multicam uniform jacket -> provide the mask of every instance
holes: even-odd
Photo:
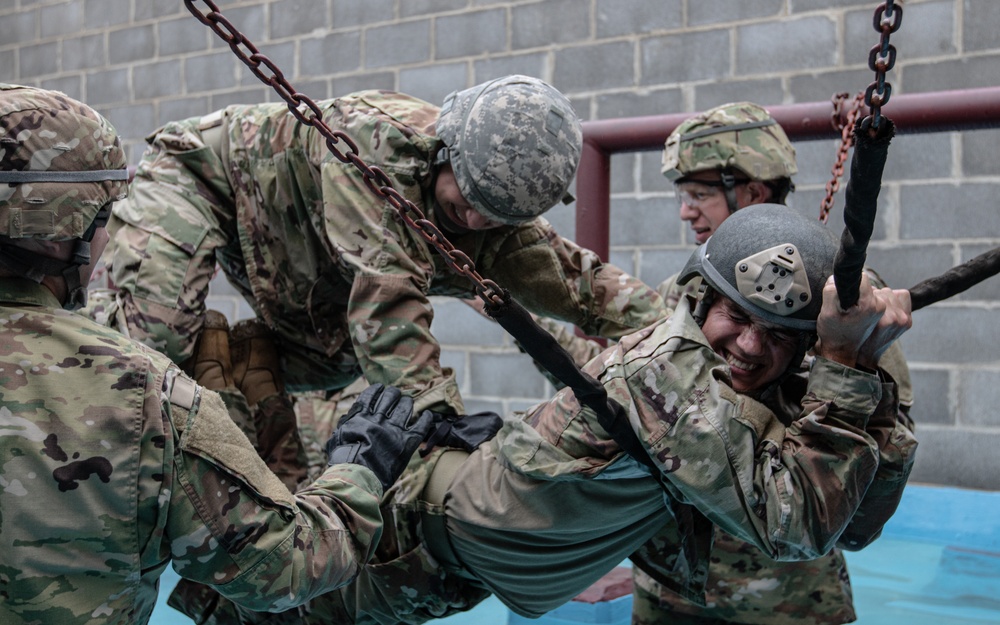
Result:
[[[373,196],[356,167],[331,155],[321,135],[293,118],[283,103],[233,107],[207,117],[168,124],[148,138],[151,145],[139,167],[129,200],[116,206],[112,223],[113,282],[122,290],[132,335],[180,363],[189,356],[200,326],[206,290],[218,259],[229,280],[276,333],[284,360],[286,385],[292,392],[342,389],[358,377],[402,388],[415,398],[417,408],[460,414],[464,412],[452,371],[440,367],[438,345],[429,330],[433,314],[428,295],[475,296],[471,283],[452,273],[424,239],[399,221],[389,203]],[[527,309],[569,321],[595,334],[619,337],[664,306],[655,291],[557,234],[541,217],[524,224],[452,236],[450,241],[474,260],[480,273],[507,288]],[[433,135],[438,108],[401,93],[369,91],[319,103],[326,124],[351,136],[363,161],[382,169],[398,191],[435,222],[432,160],[442,143]]]
[[[895,509],[916,448],[909,430],[897,425],[895,385],[874,375],[815,358],[797,417],[786,426],[765,406],[730,389],[728,365],[712,349],[683,305],[669,319],[629,336],[588,364],[588,372],[602,380],[610,395],[625,407],[634,429],[656,465],[664,486],[646,468],[624,454],[567,388],[520,419],[507,419],[496,437],[471,454],[452,479],[443,506],[433,506],[419,498],[438,454],[414,459],[383,505],[392,512],[394,531],[383,538],[372,561],[354,583],[320,597],[281,623],[414,624],[470,608],[491,591],[519,615],[538,616],[568,601],[655,536],[672,538],[659,544],[662,571],[683,575],[683,592],[694,598],[704,591],[713,523],[779,560],[813,559],[828,552],[838,540],[860,547],[872,540]],[[441,547],[423,534],[422,513],[445,514],[449,541],[462,568],[446,569],[440,563]],[[882,449],[898,446],[901,465],[882,466]],[[219,611],[209,623],[237,623],[236,616]]]
[[[257,610],[285,610],[351,580],[369,558],[383,531],[378,503],[382,488],[370,470],[357,465],[337,465],[293,497],[268,469],[229,417],[219,395],[199,388],[162,355],[76,313],[64,311],[49,291],[27,279],[0,280],[0,597],[0,624],[47,623],[73,624],[146,623],[156,600],[157,578],[171,561],[180,575],[209,584],[228,597]]]

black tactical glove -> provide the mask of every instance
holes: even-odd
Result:
[[[435,446],[458,448],[470,452],[476,449],[484,442],[494,437],[504,422],[498,414],[490,412],[481,412],[469,415],[447,415],[435,414],[435,424],[432,432],[427,440],[427,445],[421,451],[422,456],[429,454]]]
[[[326,445],[330,465],[342,463],[360,464],[372,470],[383,486],[383,491],[389,488],[404,470],[410,458],[427,435],[433,424],[433,413],[425,410],[412,424],[413,400],[394,387],[375,383],[362,392],[347,414],[340,422]]]

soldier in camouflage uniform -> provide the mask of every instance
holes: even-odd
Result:
[[[109,240],[105,225],[113,204],[128,192],[125,156],[113,127],[90,107],[57,92],[0,83],[0,319],[3,346],[0,357],[0,623],[121,624],[146,623],[156,601],[158,578],[169,562],[182,576],[209,584],[234,601],[255,610],[285,610],[350,581],[373,553],[383,531],[379,499],[413,453],[432,425],[427,414],[411,420],[412,402],[395,389],[372,388],[328,444],[331,465],[314,483],[293,496],[269,470],[231,420],[218,394],[198,386],[166,357],[73,311],[84,304],[93,263]],[[381,453],[372,452],[372,435],[378,436]]]
[[[429,330],[433,314],[428,295],[472,297],[476,294],[466,278],[455,275],[423,238],[400,222],[390,204],[372,194],[357,167],[337,160],[316,130],[296,120],[283,103],[231,107],[207,116],[168,124],[151,135],[128,201],[116,207],[112,218],[111,277],[119,289],[132,336],[184,363],[202,326],[206,290],[217,263],[278,340],[286,386],[290,392],[339,391],[359,377],[404,388],[420,408],[453,414],[465,413],[452,371],[439,365],[439,346]],[[505,286],[527,308],[572,322],[594,334],[618,337],[665,314],[662,300],[653,290],[558,235],[540,215],[565,197],[581,156],[581,125],[565,97],[540,80],[515,74],[449,95],[441,109],[405,94],[367,90],[317,104],[327,125],[351,137],[361,159],[384,172],[393,186],[474,260],[481,274]]]
[[[224,602],[188,612],[200,623],[269,622],[273,623],[414,624],[469,609],[492,592],[518,614],[534,618],[568,601],[655,536],[660,540],[655,574],[676,578],[686,596],[703,598],[715,525],[779,560],[815,559],[838,543],[859,549],[875,538],[895,508],[912,465],[916,443],[906,428],[897,424],[897,387],[886,372],[874,369],[883,349],[910,326],[908,293],[862,285],[860,305],[839,313],[831,272],[837,241],[823,225],[776,204],[742,210],[720,227],[709,256],[702,247],[692,257],[680,280],[705,276],[719,295],[693,314],[689,298],[670,317],[624,338],[586,366],[624,409],[652,469],[622,451],[568,388],[518,418],[506,419],[497,435],[470,453],[441,447],[415,458],[382,502],[395,531],[383,537],[375,556],[355,582],[295,610],[265,619]],[[818,334],[815,360],[797,395],[767,392],[797,363]],[[790,274],[776,289],[795,298],[793,308],[754,298],[754,278],[768,275],[777,264]],[[786,424],[774,409],[797,403],[796,417]],[[753,262],[748,283],[736,276],[736,265]]]

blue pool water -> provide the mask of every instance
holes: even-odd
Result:
[[[857,625],[967,625],[1000,624],[1000,493],[915,485],[909,485],[896,513],[885,527],[882,537],[864,551],[847,554],[858,616]],[[510,613],[497,599],[491,598],[471,611],[433,622],[437,625],[507,625]],[[169,567],[161,582],[160,599],[151,621],[151,625],[189,625],[193,622],[166,605],[166,596],[177,581],[177,577]],[[534,622],[540,625],[566,622],[554,615]]]

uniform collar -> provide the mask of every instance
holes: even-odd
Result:
[[[62,304],[50,290],[44,286],[33,281],[22,278],[1,278],[0,283],[0,302],[54,308],[62,308]]]

